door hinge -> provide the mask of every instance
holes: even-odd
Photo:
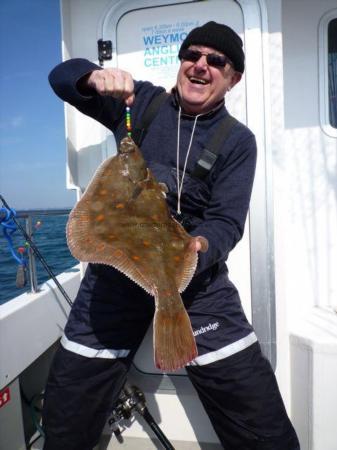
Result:
[[[111,60],[112,58],[112,41],[108,40],[104,41],[103,39],[99,39],[97,42],[98,46],[98,57],[99,63],[102,67],[104,62],[104,61]]]

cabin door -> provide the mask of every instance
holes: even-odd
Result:
[[[257,137],[260,155],[264,155],[264,123],[256,119],[256,114],[263,110],[263,95],[259,95],[259,90],[263,90],[262,81],[263,77],[257,77],[262,70],[261,43],[261,16],[257,2],[251,1],[248,10],[245,2],[239,2],[232,0],[184,1],[158,1],[137,0],[116,3],[108,12],[102,24],[103,40],[112,40],[113,52],[112,60],[104,63],[105,67],[117,67],[131,72],[135,79],[148,80],[169,90],[175,85],[176,75],[179,67],[178,52],[181,43],[192,28],[212,20],[230,25],[245,41],[247,68],[242,80],[226,97],[226,105],[230,113],[251,128]],[[247,317],[254,323],[255,330],[268,357],[274,362],[274,322],[273,311],[274,295],[270,276],[271,262],[270,246],[266,219],[268,215],[266,193],[265,160],[262,156],[258,161],[257,180],[254,189],[249,220],[247,220],[244,237],[231,254],[228,262],[230,278],[238,288]],[[141,348],[135,361],[140,370],[147,372],[155,372],[152,361],[152,351],[143,352]],[[244,26],[254,27],[254,34],[248,42],[249,32]],[[249,121],[250,104],[254,115]],[[150,331],[145,341],[152,340]],[[248,66],[251,57],[254,65]],[[259,270],[252,270],[254,263]],[[150,341],[142,345],[150,345]]]

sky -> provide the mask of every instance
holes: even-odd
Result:
[[[61,61],[61,32],[59,0],[0,0],[0,153],[0,193],[13,209],[56,208],[72,207],[75,201],[75,192],[66,189],[66,150],[64,124],[63,103],[52,91],[48,82],[48,75],[51,69]]]

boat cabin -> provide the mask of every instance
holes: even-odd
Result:
[[[337,403],[337,232],[337,0],[124,0],[61,0],[63,60],[80,56],[105,67],[119,67],[132,73],[136,79],[149,80],[170,90],[174,85],[179,64],[178,55],[180,44],[192,28],[211,20],[227,24],[240,35],[244,43],[246,65],[242,80],[226,97],[226,105],[230,113],[249,127],[256,136],[258,148],[257,170],[244,237],[231,254],[228,262],[230,278],[238,288],[246,314],[252,322],[265,354],[273,365],[285,403],[299,437],[302,450],[335,450],[337,446],[336,421],[333,408]],[[47,282],[35,294],[25,294],[0,306],[0,449],[13,450],[25,449],[27,441],[35,432],[22,397],[21,384],[31,397],[42,392],[52,353],[64,327],[69,307],[53,282]],[[152,333],[150,329],[135,358],[128,382],[144,392],[147,408],[164,434],[176,449],[216,449],[221,447],[184,370],[163,374],[153,366]],[[111,131],[65,104],[65,137],[67,144],[67,187],[76,190],[79,200],[99,164],[117,151],[114,137]],[[100,449],[127,448],[162,448],[159,437],[139,413],[118,423],[112,417],[105,430]],[[76,296],[83,266],[59,275],[58,279],[71,298]],[[32,444],[31,449],[42,448],[42,437]]]

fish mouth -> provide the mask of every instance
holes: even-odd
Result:
[[[132,137],[126,136],[128,137],[123,138],[120,144],[118,151],[119,154],[131,153],[134,152],[136,147],[134,141],[130,138]]]
[[[210,81],[202,78],[200,77],[193,76],[189,76],[188,78],[191,83],[196,84],[202,85],[206,85],[210,83]]]

